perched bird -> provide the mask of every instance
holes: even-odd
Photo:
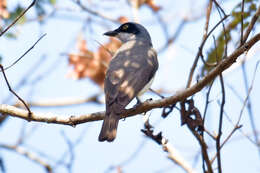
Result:
[[[148,90],[153,80],[155,74],[158,68],[157,53],[152,47],[151,37],[146,29],[142,25],[132,22],[128,22],[123,24],[118,28],[113,31],[106,32],[104,35],[109,36],[116,37],[123,43],[113,56],[106,73],[104,85],[105,96],[106,110],[105,116],[102,127],[99,137],[99,141],[106,141],[110,142],[114,140],[116,136],[118,123],[120,119],[120,115],[124,112],[125,108],[134,98],[139,96]]]

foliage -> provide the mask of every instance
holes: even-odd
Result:
[[[232,12],[231,17],[231,21],[226,25],[225,23],[225,30],[222,30],[217,38],[216,37],[215,45],[208,51],[207,56],[206,62],[209,64],[213,64],[218,62],[227,55],[225,55],[225,46],[227,46],[234,37],[232,37],[232,34],[239,34],[241,30],[241,14],[242,16],[241,7],[241,1],[234,9]],[[244,31],[247,27],[249,23],[248,19],[253,15],[256,10],[256,6],[258,2],[257,0],[246,0],[244,5],[245,9],[243,15],[243,17],[244,21],[243,26]],[[202,68],[202,76],[205,76],[209,71],[213,69],[213,66],[208,66],[206,63]],[[236,40],[237,43],[240,40]]]

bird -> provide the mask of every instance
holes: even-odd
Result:
[[[125,111],[125,107],[135,98],[139,97],[149,89],[159,65],[158,66],[157,53],[153,47],[152,42],[150,35],[144,26],[140,24],[133,22],[128,22],[123,24],[116,29],[112,31],[105,32],[104,35],[107,36],[114,37],[120,40],[122,44],[113,56],[110,62],[106,73],[104,82],[105,102],[106,108],[105,115],[101,130],[98,139],[101,142],[105,141],[112,142],[116,138],[118,123],[120,119],[120,115]]]

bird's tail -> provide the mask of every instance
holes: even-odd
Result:
[[[104,119],[101,131],[99,135],[98,141],[102,142],[106,140],[109,142],[111,142],[115,139],[117,131],[118,121],[119,123],[120,116],[112,112],[110,114],[106,114]]]

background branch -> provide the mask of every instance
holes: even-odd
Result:
[[[16,153],[21,155],[28,159],[29,159],[42,166],[43,166],[48,173],[52,173],[53,172],[51,166],[40,158],[31,152],[27,151],[25,150],[27,149],[21,148],[23,147],[8,145],[4,144],[0,144],[0,148],[6,149],[11,151],[16,152]]]

